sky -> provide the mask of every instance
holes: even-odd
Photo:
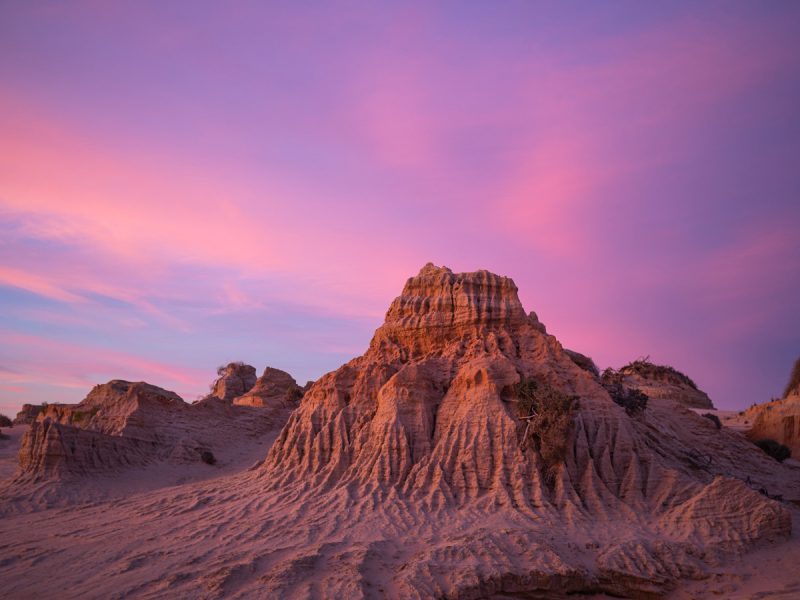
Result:
[[[206,393],[218,365],[235,360],[287,370],[302,384],[362,353],[406,279],[430,261],[462,272],[484,268],[514,278],[524,305],[567,347],[589,354],[602,369],[646,356],[689,374],[720,408],[739,409],[780,394],[800,347],[800,3],[794,2],[325,2],[35,2],[6,0],[0,3],[0,412],[14,414],[23,402],[78,402],[96,384],[113,379],[144,380],[177,392],[189,402]]]

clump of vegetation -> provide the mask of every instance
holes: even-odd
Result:
[[[800,393],[800,357],[795,362],[788,382],[783,394],[783,399],[790,395],[794,390]]]
[[[522,379],[514,388],[514,394],[517,400],[519,417],[527,422],[522,445],[532,444],[541,458],[544,480],[553,485],[559,466],[565,462],[575,410],[577,406],[577,397],[567,395],[547,383],[533,379]]]
[[[85,420],[89,420],[96,415],[100,408],[95,406],[88,411],[84,412],[84,411],[77,410],[72,413],[72,422],[81,422]]]
[[[297,386],[287,388],[285,395],[285,400],[288,402],[293,404],[298,402],[304,395],[303,389]]]
[[[200,452],[200,457],[203,462],[209,465],[213,465],[216,464],[216,459],[214,455],[210,450],[204,450]]]
[[[599,369],[591,358],[578,352],[568,349],[564,349],[565,352],[574,363],[579,367],[597,377],[599,376]]]
[[[658,380],[677,380],[687,385],[696,390],[698,389],[694,381],[686,375],[670,366],[658,365],[651,363],[648,356],[636,360],[620,368],[619,372],[624,375],[627,374],[635,373],[648,378]]]
[[[714,423],[717,429],[721,429],[722,425],[721,421],[718,416],[712,413],[704,413],[702,416],[708,419]]]
[[[243,367],[246,365],[243,361],[235,361],[229,363],[226,365],[222,365],[218,366],[216,371],[218,376],[223,376],[226,370],[230,368]]]
[[[6,415],[4,414],[0,414],[0,427],[13,427],[13,423],[11,419]]]
[[[643,413],[647,406],[649,398],[647,395],[639,390],[624,385],[622,370],[616,371],[610,368],[604,370],[601,379],[601,383],[615,403],[624,408],[628,416],[635,416]]]
[[[786,446],[772,439],[762,439],[754,442],[756,446],[757,446],[768,455],[779,462],[782,462],[791,456],[791,450]]]

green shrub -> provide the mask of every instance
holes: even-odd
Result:
[[[722,425],[722,424],[719,418],[716,414],[710,413],[704,413],[702,416],[708,419],[714,423],[717,429],[721,429]]]
[[[522,379],[514,388],[514,393],[518,403],[518,415],[528,420],[526,439],[522,440],[525,446],[531,443],[541,458],[542,473],[546,482],[553,486],[559,466],[565,462],[575,412],[577,405],[577,397],[567,395],[548,384],[534,379]]]
[[[647,406],[649,398],[646,394],[636,389],[628,387],[623,383],[623,374],[610,368],[606,368],[601,377],[601,384],[609,394],[611,398],[615,403],[624,408],[628,416],[634,416],[643,413]]]
[[[762,439],[754,442],[756,446],[757,446],[768,455],[779,462],[782,462],[791,456],[791,450],[786,446],[777,442],[777,441],[770,439]]]

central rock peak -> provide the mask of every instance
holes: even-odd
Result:
[[[401,295],[393,301],[386,315],[384,325],[377,330],[371,345],[374,350],[389,343],[413,350],[413,354],[429,351],[438,346],[462,339],[466,336],[484,335],[489,331],[510,331],[529,322],[518,296],[518,289],[512,279],[481,270],[469,273],[453,273],[448,267],[438,267],[429,262],[420,271],[418,275],[407,280]]]

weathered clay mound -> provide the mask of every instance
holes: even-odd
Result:
[[[675,401],[691,408],[701,408],[714,409],[713,403],[707,394],[698,388],[694,381],[686,375],[669,366],[657,365],[650,362],[646,359],[640,359],[622,367],[617,372],[607,368],[603,375],[604,381],[619,380],[625,387],[639,391],[654,399],[667,399]]]
[[[289,410],[282,406],[260,409],[242,406],[236,406],[212,396],[194,404],[187,404],[177,394],[146,383],[115,380],[94,387],[84,400],[76,405],[50,404],[41,411],[23,438],[19,455],[20,470],[16,478],[17,482],[73,479],[93,474],[114,473],[125,467],[139,467],[161,462],[179,464],[203,462],[215,464],[218,456],[225,456],[240,440],[254,437],[281,426],[288,416]]]
[[[702,569],[701,553],[708,557],[743,551],[761,538],[787,536],[791,526],[789,511],[748,487],[778,468],[743,439],[682,408],[685,382],[633,373],[625,375],[646,389],[659,385],[650,407],[634,418],[614,403],[594,376],[576,365],[554,337],[545,334],[539,322],[525,315],[512,280],[483,271],[462,275],[429,265],[407,282],[402,295],[393,302],[367,353],[317,381],[306,394],[269,453],[261,472],[265,487],[286,493],[302,481],[300,497],[345,491],[356,500],[351,512],[365,517],[364,503],[398,513],[399,522],[420,511],[435,521],[440,512],[455,509],[514,519],[525,517],[560,528],[580,530],[599,522],[633,519],[652,542],[631,544],[611,541],[599,552],[583,552],[579,563],[552,547],[553,561],[521,565],[512,560],[504,567],[501,549],[483,575],[471,570],[472,585],[452,574],[467,553],[493,541],[480,536],[471,543],[448,540],[447,547],[462,546],[457,560],[423,555],[407,563],[399,577],[412,588],[447,597],[471,597],[501,592],[503,580],[517,591],[530,592],[551,576],[573,578],[578,586],[597,585],[614,593],[647,593],[661,590],[675,577]],[[521,409],[520,387],[557,390],[546,396],[576,399],[560,462],[547,421],[535,416],[547,407]],[[431,563],[448,578],[429,572]],[[524,543],[544,551],[532,538]],[[284,593],[280,584],[272,592]]]
[[[237,405],[266,407],[275,406],[286,408],[294,408],[304,393],[304,389],[300,387],[292,376],[284,371],[270,367],[266,367],[263,373],[249,391],[242,395],[233,399],[233,403]]]

